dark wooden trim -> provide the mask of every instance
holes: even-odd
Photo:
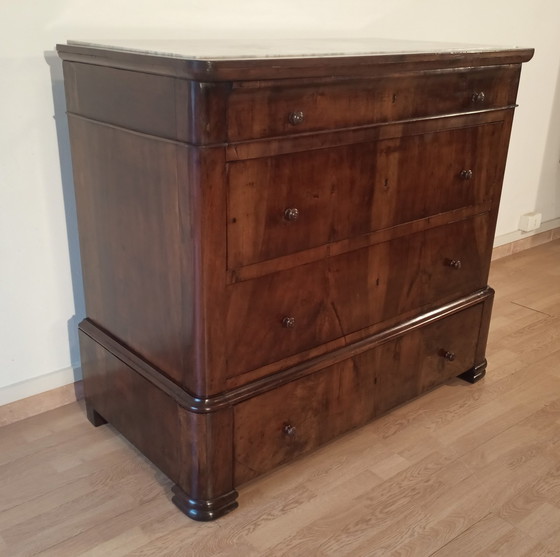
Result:
[[[482,302],[493,295],[494,291],[489,287],[439,307],[349,345],[305,361],[292,367],[233,389],[221,394],[209,397],[199,397],[182,389],[164,376],[162,372],[122,345],[119,341],[87,319],[83,320],[78,327],[81,331],[155,386],[176,401],[178,405],[192,412],[202,414],[215,412],[253,397],[310,374],[320,369],[356,355],[432,322]]]
[[[214,520],[230,512],[238,507],[237,498],[238,492],[234,490],[213,499],[203,500],[199,500],[191,498],[176,484],[172,489],[174,495],[171,500],[181,511],[192,519],[199,521],[205,522]]]

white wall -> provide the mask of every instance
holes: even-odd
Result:
[[[536,57],[524,67],[497,234],[504,235],[516,230],[520,214],[533,210],[541,211],[545,222],[559,217],[560,94],[559,73],[560,51],[560,3],[555,0],[470,0],[461,2],[446,0],[236,0],[51,0],[47,2],[3,0],[0,6],[0,200],[0,404],[72,381],[72,366],[78,366],[76,325],[83,315],[83,295],[81,290],[67,133],[64,115],[60,64],[54,53],[54,44],[70,39],[221,37],[299,37],[370,36],[441,41],[531,46],[536,48]]]

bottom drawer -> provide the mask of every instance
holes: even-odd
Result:
[[[473,367],[482,319],[482,303],[415,330],[348,359],[325,368],[313,374],[241,403],[234,408],[234,424],[235,484],[238,485],[328,441],[337,435],[363,424],[382,413]]]

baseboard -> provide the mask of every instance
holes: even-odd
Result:
[[[0,426],[8,424],[55,408],[77,400],[83,397],[81,380],[76,381],[81,375],[81,370],[72,368],[66,368],[61,370],[0,388]]]
[[[7,404],[48,391],[74,383],[82,377],[81,372],[81,368],[79,365],[65,368],[35,377],[16,383],[0,387],[0,407]]]
[[[526,233],[519,231],[504,235],[496,238],[494,242],[494,247],[492,253],[492,260],[496,260],[557,239],[560,239],[560,218],[548,221],[535,231]]]
[[[0,406],[0,426],[7,425],[42,413],[76,401],[83,398],[83,385],[81,380],[76,382],[25,398]]]

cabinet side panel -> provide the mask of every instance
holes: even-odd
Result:
[[[181,438],[180,410],[175,401],[131,369],[80,330],[80,345],[84,375],[85,397],[88,410],[93,409],[109,422],[170,478],[176,482],[189,475],[191,467],[190,462],[180,462],[181,446],[185,444],[192,444],[193,440],[186,437]]]
[[[142,132],[172,139],[187,139],[187,118],[186,103],[176,105],[176,88],[183,89],[185,102],[188,82],[173,78],[80,63],[64,62],[64,71],[68,113],[78,114],[91,119],[116,125]]]
[[[65,85],[68,111],[94,120],[161,137],[197,144],[221,143],[225,136],[225,105],[229,89],[229,84],[212,84],[141,72],[66,61],[64,65]]]
[[[192,347],[193,329],[193,273],[189,196],[180,194],[180,189],[188,187],[184,173],[186,163],[178,165],[178,159],[188,157],[186,148],[167,142],[77,118],[69,117],[87,316],[100,327],[160,370],[179,385],[189,387],[193,381]]]

